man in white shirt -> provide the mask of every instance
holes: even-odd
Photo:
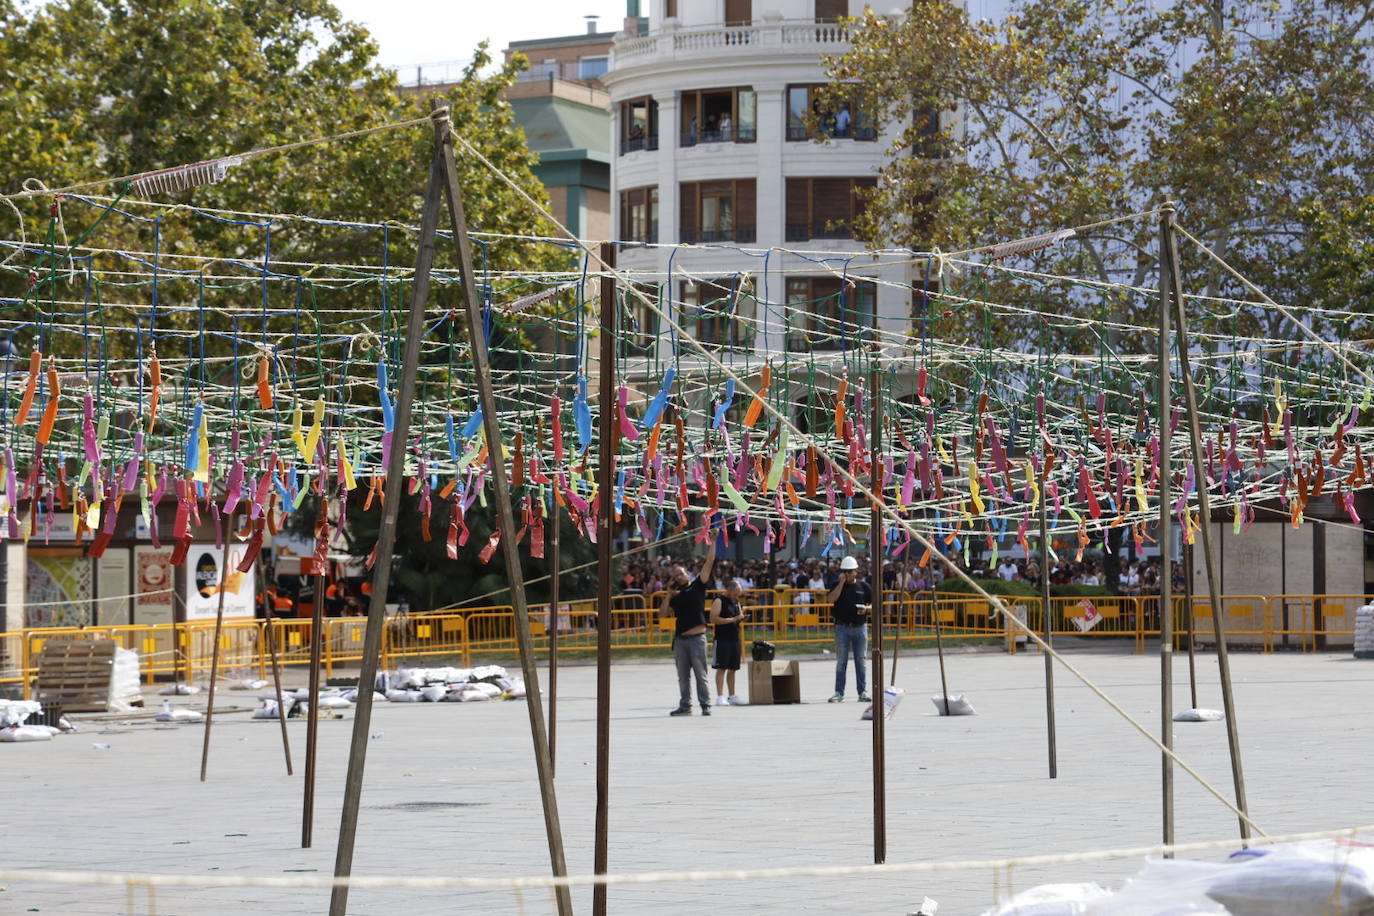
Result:
[[[997,569],[997,575],[1001,580],[1009,582],[1015,580],[1017,573],[1017,568],[1010,558],[1004,558]]]

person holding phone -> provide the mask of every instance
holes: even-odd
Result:
[[[706,636],[708,621],[706,610],[707,589],[717,553],[718,535],[714,528],[708,537],[709,545],[706,557],[697,575],[692,577],[683,565],[676,565],[671,574],[670,585],[661,607],[661,613],[666,614],[670,608],[676,617],[673,648],[679,683],[680,699],[678,707],[670,712],[670,716],[688,716],[692,714],[691,683],[695,678],[697,699],[704,715],[710,715],[711,701],[706,673]]]
[[[715,630],[713,667],[715,671],[716,695],[715,706],[749,705],[736,694],[736,674],[742,663],[742,626],[745,616],[740,606],[740,599],[743,590],[741,580],[734,577],[727,582],[725,594],[713,600],[709,619]]]
[[[864,702],[870,700],[867,690],[867,624],[870,611],[871,591],[868,584],[858,580],[859,566],[854,556],[846,556],[841,560],[839,579],[826,596],[831,605],[835,631],[835,652],[837,658],[835,692],[828,702],[836,703],[844,701],[848,658],[853,652],[859,701]]]

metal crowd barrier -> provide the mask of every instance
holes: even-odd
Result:
[[[0,633],[0,684],[19,684],[28,699],[41,651],[50,639],[110,639],[140,654],[141,673],[149,684],[160,678],[190,681],[208,676],[214,649],[214,621],[173,624],[40,628]],[[1369,595],[1225,595],[1220,598],[1229,644],[1270,653],[1278,650],[1321,651],[1353,641],[1355,611]],[[517,655],[514,614],[509,605],[392,615],[385,620],[380,663],[388,668],[444,658],[466,666]],[[960,595],[884,590],[878,607],[887,637],[911,641],[934,640],[937,629],[943,638],[997,640],[1012,654],[1028,642],[1024,634],[997,614],[986,599]],[[1158,597],[1052,597],[1049,610],[1053,636],[1129,641],[1138,654],[1161,632]],[[823,593],[790,589],[754,589],[743,594],[745,640],[764,639],[788,645],[828,644],[833,641],[830,612]],[[611,617],[612,651],[669,650],[675,618],[661,611],[664,592],[647,595],[618,595]],[[535,650],[547,654],[555,627],[560,651],[589,652],[597,646],[597,613],[594,600],[564,601],[554,621],[547,604],[529,608]],[[219,640],[221,670],[228,677],[270,677],[270,658],[264,620],[225,620]],[[361,660],[365,617],[327,618],[322,640],[322,664],[327,675]],[[1190,615],[1187,596],[1175,596],[1171,603],[1174,639],[1180,647],[1190,638],[1202,647],[1215,646],[1216,632],[1209,598],[1195,594]],[[280,665],[308,665],[312,622],[308,619],[275,618],[271,634]],[[1008,597],[1002,600],[1029,629],[1043,635],[1045,608],[1038,597]]]

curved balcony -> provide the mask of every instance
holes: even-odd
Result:
[[[848,41],[848,32],[837,24],[808,21],[775,19],[748,26],[717,26],[682,28],[671,22],[655,33],[618,42],[611,49],[610,69],[635,66],[640,64],[713,57],[738,53],[754,55],[773,49],[819,55],[843,50]]]

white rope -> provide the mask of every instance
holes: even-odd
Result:
[[[8,869],[0,870],[0,882],[71,885],[138,885],[152,887],[230,888],[234,887],[321,888],[325,887],[439,889],[472,888],[488,889],[602,885],[626,885],[888,875],[1042,867],[1177,853],[1237,848],[1236,838],[1167,845],[1154,845],[997,859],[967,859],[938,862],[922,861],[874,865],[788,866],[767,868],[556,876],[546,875],[483,877],[384,875],[340,877],[324,876],[185,875]],[[1374,825],[1247,839],[1248,847],[1354,836],[1374,831]]]
[[[1057,661],[1117,713],[1160,751],[1259,835],[1264,836],[1266,832],[1199,773],[1190,766],[1021,620],[998,598],[985,591],[971,576],[935,547],[934,543],[894,510],[888,501],[877,496],[842,465],[834,464],[834,472],[848,481],[889,519],[904,530],[917,544],[928,550],[956,576],[972,587],[980,595],[1010,624]],[[631,284],[626,283],[624,287],[655,313],[687,343],[726,377],[734,381],[737,390],[746,399],[757,399],[758,394],[749,384],[674,321],[673,317]],[[620,277],[619,272],[579,240],[542,205],[458,134],[452,133],[452,138],[572,241],[583,247],[586,255],[615,276]],[[803,444],[817,448],[816,441],[798,428],[767,399],[759,399],[762,407]]]

